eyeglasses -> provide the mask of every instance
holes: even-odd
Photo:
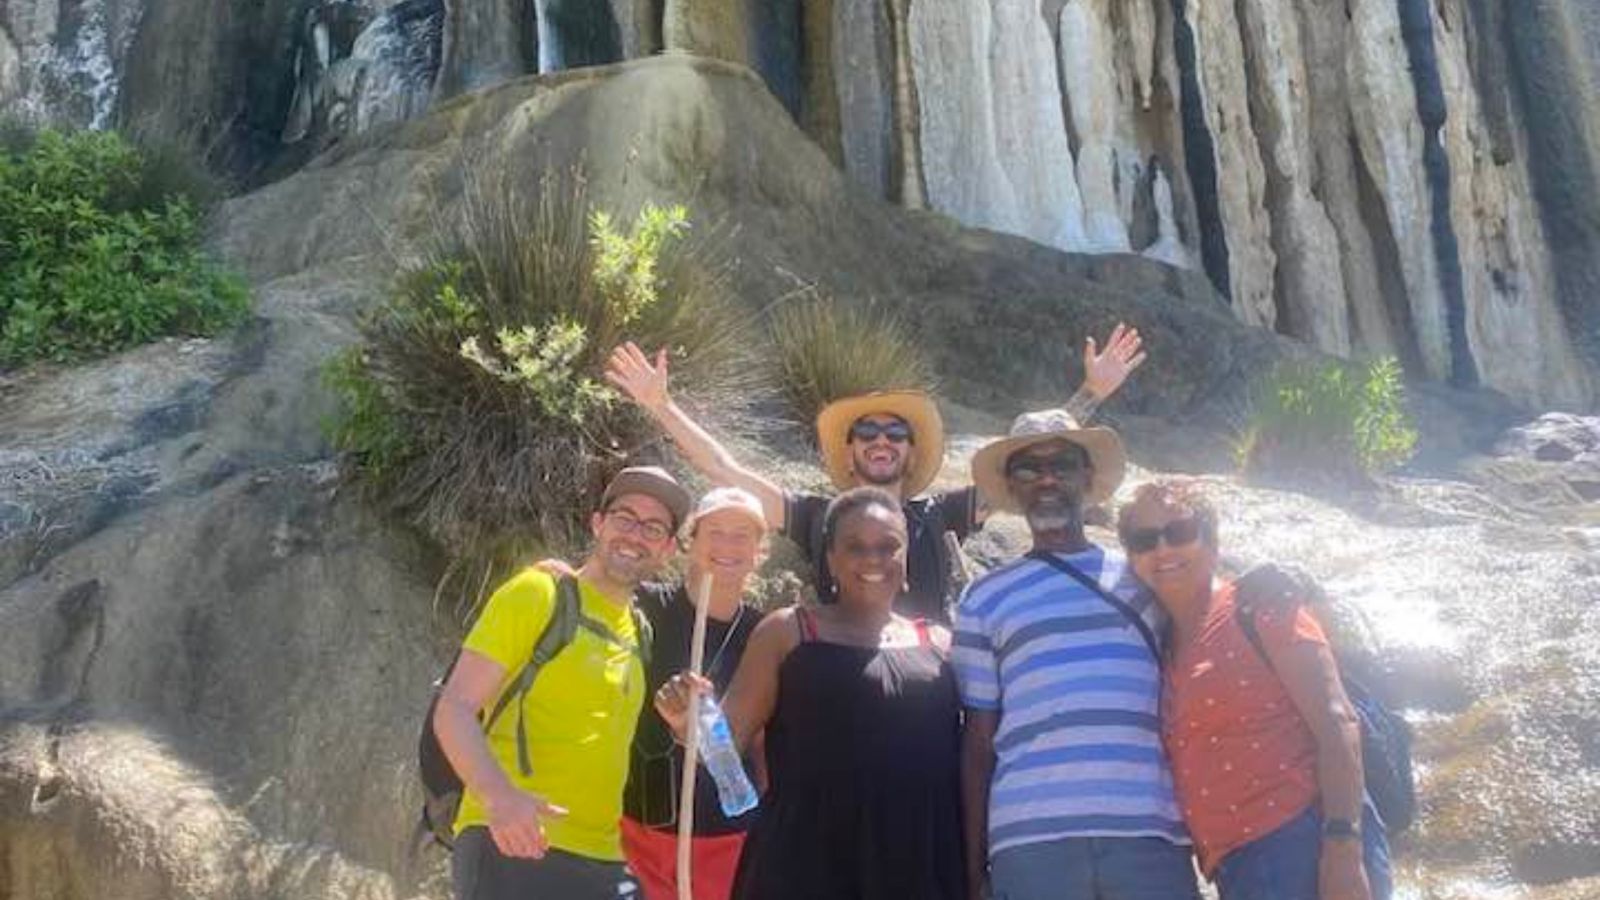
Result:
[[[625,510],[620,509],[607,513],[607,517],[619,532],[626,535],[638,534],[646,540],[654,543],[658,543],[667,539],[673,534],[672,528],[657,520],[644,520]]]
[[[912,432],[910,426],[903,421],[897,419],[887,422],[881,422],[863,419],[855,422],[850,428],[849,440],[868,443],[883,435],[892,443],[906,443],[912,441]]]
[[[1059,480],[1063,480],[1087,468],[1087,464],[1080,456],[1064,455],[1044,459],[1029,457],[1022,457],[1009,462],[1006,467],[1006,476],[1023,483],[1037,482],[1048,474]]]
[[[1130,529],[1123,536],[1124,547],[1132,554],[1143,554],[1154,550],[1163,539],[1168,547],[1179,547],[1188,545],[1199,539],[1201,528],[1200,519],[1196,516],[1190,516],[1185,518],[1172,520],[1162,527],[1154,528]]]

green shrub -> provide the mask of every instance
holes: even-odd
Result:
[[[167,334],[207,335],[238,321],[247,307],[248,295],[243,283],[210,263],[201,252],[201,227],[193,207],[182,197],[169,197],[153,205],[133,206],[127,202],[145,177],[144,159],[130,143],[110,131],[66,133],[44,128],[26,141],[11,140],[22,152],[0,152],[0,366],[16,366],[43,359],[69,361],[120,350]]]
[[[1404,398],[1400,366],[1393,358],[1378,359],[1357,370],[1342,363],[1312,364],[1301,363],[1285,364],[1258,388],[1250,421],[1236,449],[1240,464],[1247,475],[1280,479],[1343,482],[1359,482],[1403,464],[1413,453],[1418,436],[1403,408]]]
[[[935,386],[932,370],[921,350],[897,317],[875,304],[848,305],[833,298],[804,294],[779,306],[770,316],[769,331],[774,346],[777,383],[794,417],[809,425],[824,406],[839,398],[873,391],[903,389],[931,391]]]
[[[327,381],[342,402],[329,434],[376,496],[436,540],[468,571],[535,553],[567,553],[586,541],[588,513],[608,477],[642,447],[660,440],[658,430],[601,382],[605,359],[622,340],[672,349],[674,393],[708,408],[736,414],[750,397],[751,373],[732,297],[714,248],[691,234],[684,209],[647,206],[627,228],[589,207],[580,178],[545,177],[534,195],[470,184],[457,217],[437,223],[436,236],[415,263],[404,266],[386,300],[360,323],[361,345],[329,363]]]

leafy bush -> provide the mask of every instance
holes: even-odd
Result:
[[[593,499],[613,472],[660,434],[629,404],[620,402],[600,379],[608,353],[624,339],[672,349],[675,392],[707,407],[735,413],[749,396],[750,376],[733,302],[713,247],[691,235],[684,209],[647,206],[627,228],[589,208],[580,178],[545,177],[532,199],[512,190],[470,184],[458,217],[438,223],[437,236],[415,263],[405,266],[385,302],[360,323],[361,344],[330,363],[326,380],[342,403],[329,435],[379,497],[444,546],[454,559],[478,562],[574,549],[585,540]]]
[[[129,202],[146,178],[145,158],[126,139],[109,132],[65,133],[45,128],[24,138],[12,133],[6,140],[17,152],[0,152],[0,365],[19,365],[42,359],[68,361],[118,350],[170,334],[208,335],[239,320],[249,300],[243,283],[211,264],[201,253],[200,221],[188,199],[175,195],[136,204]]]
[[[839,398],[873,391],[903,389],[932,391],[934,384],[933,371],[916,342],[911,338],[898,318],[873,304],[848,305],[832,298],[804,294],[778,307],[770,317],[769,328],[775,351],[778,384],[794,416],[809,425],[824,406]]]
[[[1240,465],[1246,474],[1271,478],[1308,479],[1314,481],[1359,482],[1403,464],[1412,456],[1418,436],[1405,412],[1401,368],[1392,357],[1371,362],[1358,371],[1338,362],[1318,365],[1300,363],[1283,365],[1258,389],[1251,418],[1237,449]]]

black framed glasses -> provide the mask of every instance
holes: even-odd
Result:
[[[1126,549],[1132,554],[1142,554],[1152,551],[1164,540],[1168,547],[1177,547],[1186,546],[1196,541],[1200,536],[1201,526],[1199,518],[1194,515],[1185,518],[1173,520],[1158,528],[1129,529],[1122,537]]]
[[[1019,457],[1009,461],[1006,467],[1006,477],[1025,483],[1032,483],[1040,480],[1048,474],[1059,480],[1064,480],[1086,469],[1088,464],[1081,457],[1073,455],[1062,455],[1048,458]]]
[[[912,441],[912,430],[905,421],[897,419],[886,422],[862,419],[852,424],[849,434],[849,440],[865,443],[871,442],[881,436],[885,437],[892,443],[908,443]]]
[[[671,527],[659,521],[641,519],[625,509],[619,509],[608,512],[607,517],[622,534],[629,535],[637,534],[649,542],[658,543],[665,540],[674,533]]]

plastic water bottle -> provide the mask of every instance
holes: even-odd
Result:
[[[758,805],[759,797],[747,775],[727,721],[716,701],[708,694],[700,694],[697,714],[701,761],[715,780],[722,812],[730,818],[743,814]]]

